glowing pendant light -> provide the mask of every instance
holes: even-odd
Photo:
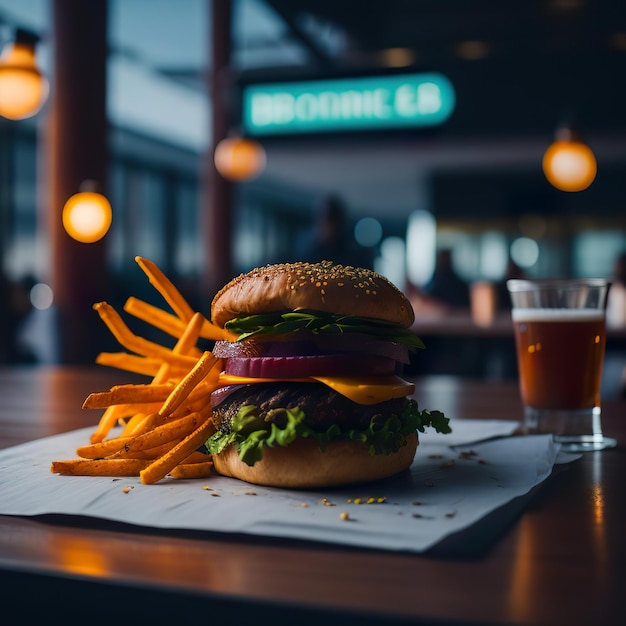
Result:
[[[101,239],[108,232],[112,219],[112,211],[110,203],[105,196],[97,192],[98,185],[93,181],[86,181],[81,184],[80,192],[70,197],[64,205],[62,216],[63,225],[67,233],[74,239],[82,243],[93,243]]]
[[[215,166],[219,173],[226,178],[235,181],[244,181],[257,177],[263,170],[266,163],[266,154],[262,145],[256,141],[239,137],[225,138],[217,144],[214,155]]]
[[[587,189],[595,179],[597,171],[597,164],[593,151],[581,139],[578,133],[570,128],[563,128],[557,131],[555,142],[550,145],[544,154],[542,164],[544,173],[549,182],[557,189],[568,192],[578,192]]]
[[[15,41],[6,44],[0,56],[0,115],[9,119],[17,120],[33,116],[39,111],[45,102],[49,91],[48,81],[36,65],[35,48],[37,37],[31,33],[18,29],[15,36]]]

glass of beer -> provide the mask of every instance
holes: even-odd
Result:
[[[524,407],[524,430],[528,433],[552,433],[564,450],[574,452],[605,449],[617,445],[615,440],[602,434],[600,392],[606,341],[605,310],[610,282],[604,279],[528,280],[515,279],[506,282],[511,298],[521,397]]]

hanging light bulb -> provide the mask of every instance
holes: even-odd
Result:
[[[64,206],[62,214],[63,225],[67,233],[74,239],[82,243],[93,243],[101,239],[107,233],[112,221],[112,208],[106,197],[97,191],[98,185],[93,181],[86,181],[81,184],[79,193],[75,194],[68,199]]]
[[[230,180],[237,181],[249,180],[259,175],[264,169],[266,162],[266,154],[262,145],[256,141],[239,137],[233,137],[221,140],[216,147],[214,155],[215,167],[221,175]]]
[[[557,131],[555,142],[550,145],[544,154],[542,164],[544,173],[549,182],[557,189],[568,192],[576,192],[585,190],[593,183],[597,172],[597,164],[593,151],[581,139],[579,134],[567,126]]]
[[[0,115],[9,119],[17,120],[33,116],[39,111],[45,102],[49,89],[48,81],[36,65],[35,48],[38,38],[33,34],[21,29],[17,29],[14,42],[7,43],[0,56]]]

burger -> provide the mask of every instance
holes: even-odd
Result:
[[[291,488],[314,488],[365,482],[389,477],[407,469],[413,461],[418,443],[418,433],[431,426],[440,432],[449,432],[448,419],[439,411],[422,411],[413,397],[414,385],[399,376],[403,367],[410,362],[410,352],[424,347],[421,341],[410,329],[415,317],[410,302],[400,290],[383,276],[370,270],[326,262],[315,263],[298,262],[264,266],[237,277],[216,293],[211,305],[211,322],[231,332],[234,341],[216,341],[212,353],[224,361],[218,388],[212,393],[211,404],[216,431],[206,443],[218,473],[255,484]]]

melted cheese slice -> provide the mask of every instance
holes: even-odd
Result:
[[[328,377],[286,378],[277,379],[273,378],[254,378],[237,376],[221,373],[219,379],[219,385],[250,384],[273,382],[306,382],[313,383],[318,382],[324,384],[358,404],[374,404],[410,395],[415,391],[415,385],[395,375],[379,377]]]

